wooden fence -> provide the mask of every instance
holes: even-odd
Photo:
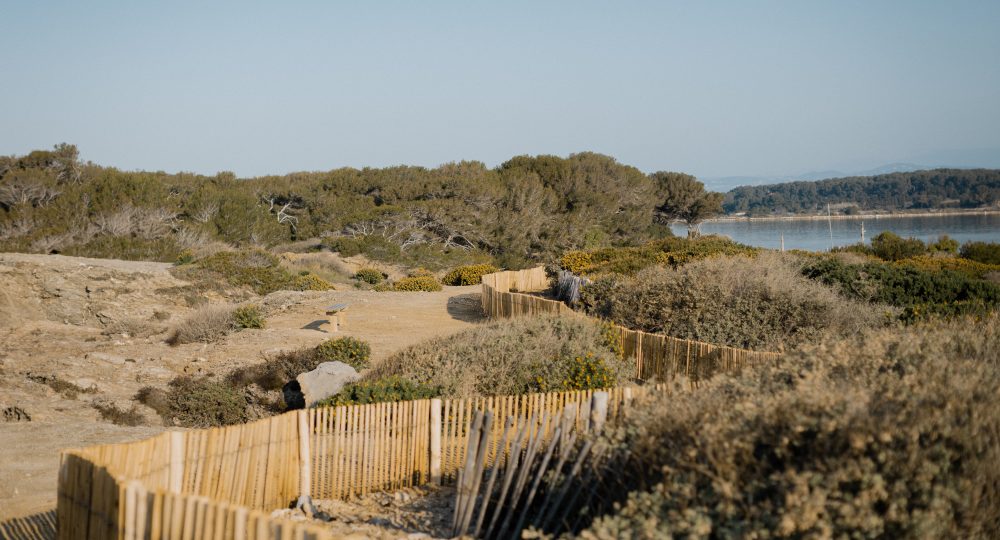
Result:
[[[780,353],[741,349],[633,330],[617,325],[613,326],[620,338],[625,357],[635,361],[637,377],[643,380],[668,380],[678,375],[684,375],[694,383],[720,372],[735,372],[747,367],[775,360]],[[482,304],[485,315],[492,318],[506,318],[545,314],[581,314],[561,302],[523,293],[544,291],[550,287],[544,267],[537,267],[529,270],[499,272],[482,276]]]
[[[320,525],[271,517],[270,511],[286,507],[300,496],[345,499],[375,491],[411,486],[429,482],[456,485],[471,453],[481,468],[494,468],[497,461],[559,433],[566,434],[591,426],[593,419],[581,407],[592,399],[593,391],[580,391],[468,399],[438,399],[302,410],[238,426],[166,433],[141,441],[64,451],[60,468],[57,512],[58,538],[197,540],[330,539],[330,532]],[[681,372],[695,380],[714,371],[727,371],[773,359],[777,354],[748,351],[618,328],[626,356],[635,360],[639,378],[665,380]],[[491,317],[574,312],[562,303],[516,292],[544,290],[549,285],[543,269],[491,274],[483,277],[483,310]],[[608,390],[608,416],[616,417],[633,392],[647,392],[656,386]],[[490,411],[503,421],[483,425],[470,437],[474,411]],[[519,442],[509,432],[523,429],[536,434]]]
[[[266,539],[328,539],[331,535],[320,525],[269,517],[272,510],[286,508],[299,497],[347,499],[368,493],[428,483],[455,485],[467,456],[470,421],[475,410],[490,410],[547,435],[553,432],[556,411],[576,410],[591,399],[593,390],[465,399],[433,399],[300,410],[243,425],[187,431],[171,431],[141,441],[64,451],[60,470],[57,515],[60,539],[106,539],[117,538],[249,540]],[[484,463],[491,467],[496,457],[510,453],[514,441],[503,441],[503,425],[497,424],[487,433]],[[610,414],[613,418],[631,395],[648,391],[651,387],[613,389]],[[559,420],[582,428],[590,424],[587,414]]]

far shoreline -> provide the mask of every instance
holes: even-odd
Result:
[[[863,213],[851,215],[842,214],[832,215],[805,215],[801,214],[782,216],[759,216],[755,217],[743,216],[723,216],[706,219],[701,223],[717,223],[746,221],[750,222],[783,221],[845,220],[886,219],[909,217],[939,217],[985,215],[1000,215],[1000,209],[994,208],[976,209],[950,211],[944,210],[933,211],[887,212]]]

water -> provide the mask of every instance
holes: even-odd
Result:
[[[783,234],[785,249],[801,249],[813,251],[826,251],[832,246],[842,246],[860,242],[862,222],[864,224],[866,244],[871,238],[883,231],[891,231],[905,238],[912,237],[932,242],[945,233],[961,243],[968,241],[1000,242],[1000,214],[981,215],[911,216],[848,219],[790,220],[751,221],[747,220],[708,222],[701,225],[701,234],[719,234],[727,236],[738,242],[749,245],[776,249],[780,247]],[[686,227],[682,225],[672,225],[673,233],[679,236],[686,236]],[[832,222],[832,243],[830,231]]]

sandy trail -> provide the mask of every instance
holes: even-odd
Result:
[[[164,431],[161,421],[151,410],[141,407],[150,425],[137,427],[117,426],[100,419],[90,402],[107,399],[127,408],[137,390],[145,385],[162,386],[177,374],[224,374],[233,368],[257,362],[267,353],[315,345],[330,337],[353,336],[370,342],[373,360],[382,359],[397,350],[429,338],[458,332],[481,321],[478,287],[448,287],[436,293],[382,293],[354,290],[297,293],[279,292],[262,299],[272,310],[264,330],[245,330],[216,343],[167,346],[162,333],[145,338],[106,333],[119,320],[157,321],[167,317],[165,327],[192,311],[184,297],[199,293],[171,275],[167,264],[19,254],[0,254],[0,410],[16,407],[30,414],[31,421],[0,421],[0,520],[51,510],[55,504],[59,451],[66,448],[139,439]],[[346,324],[334,333],[302,328],[325,318],[325,307],[337,303],[348,303]],[[39,381],[51,375],[97,391],[68,398]],[[217,295],[208,295],[209,302],[225,301]]]

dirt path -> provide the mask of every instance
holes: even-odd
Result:
[[[179,374],[227,373],[231,368],[259,361],[266,353],[315,345],[331,337],[351,335],[371,343],[373,359],[382,359],[397,350],[435,336],[446,335],[468,328],[481,320],[477,287],[446,287],[444,291],[432,293],[382,293],[354,290],[298,293],[280,291],[261,300],[271,311],[266,329],[241,331],[213,344],[166,345],[163,330],[192,311],[190,297],[201,293],[171,275],[166,264],[38,255],[0,254],[0,446],[0,520],[54,508],[59,451],[65,448],[124,441],[150,436],[165,429],[151,410],[141,407],[149,426],[119,427],[101,419],[90,403],[105,399],[128,409],[137,390],[146,385],[161,386]],[[346,324],[336,333],[303,328],[327,318],[324,307],[337,303],[348,303]],[[45,381],[54,377],[93,391],[71,395],[53,390]],[[138,338],[127,331],[136,328],[161,332]],[[29,414],[30,422],[12,411],[4,421],[3,410],[16,410]],[[209,302],[226,301],[218,295],[208,295]]]

